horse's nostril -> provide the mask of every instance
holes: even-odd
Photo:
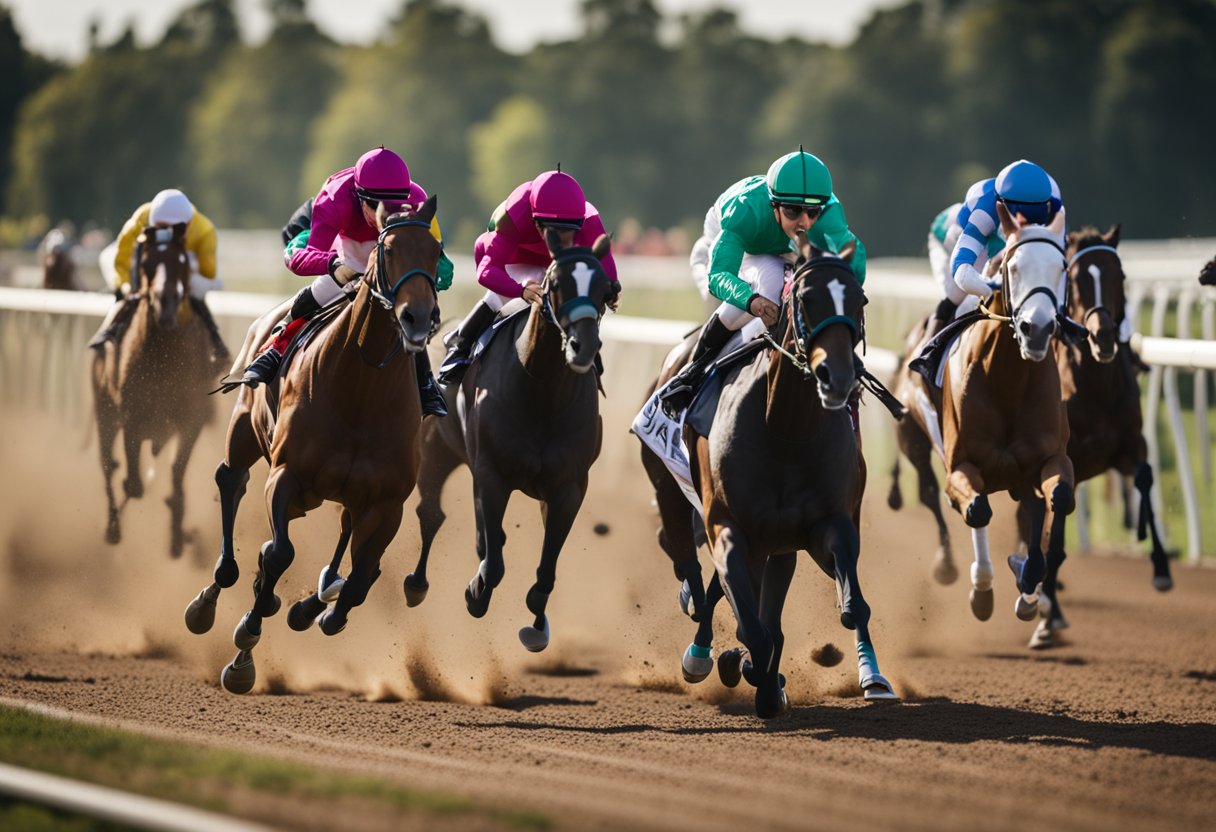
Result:
[[[400,316],[401,321],[406,324],[413,324],[415,320],[414,315],[407,309],[403,309]]]
[[[1031,333],[1031,324],[1027,321],[1022,321],[1019,325],[1019,330],[1023,336],[1029,337]]]
[[[831,380],[831,373],[826,363],[822,363],[815,369],[815,375],[818,382],[822,385],[826,386],[830,384]]]

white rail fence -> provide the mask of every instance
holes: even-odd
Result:
[[[1150,332],[1133,343],[1152,368],[1147,384],[1146,433],[1152,466],[1160,474],[1161,458],[1157,434],[1159,404],[1164,398],[1185,508],[1188,558],[1197,563],[1203,551],[1201,518],[1212,507],[1199,495],[1180,393],[1179,374],[1190,374],[1199,472],[1206,487],[1211,485],[1208,388],[1216,362],[1216,289],[1199,287],[1193,276],[1187,281],[1129,279],[1129,313],[1135,321],[1142,305],[1152,303]],[[84,360],[85,343],[112,302],[110,296],[0,287],[0,404],[6,409],[26,404],[75,418],[90,408]],[[604,337],[609,376],[604,381],[612,394],[605,406],[605,455],[633,454],[633,443],[614,435],[613,424],[628,424],[641,400],[645,384],[653,377],[667,348],[694,326],[691,322],[654,320],[613,316],[605,322]],[[896,328],[900,316],[926,312],[939,297],[935,283],[911,264],[904,268],[884,267],[879,260],[870,270],[866,287],[871,298],[872,338],[876,319]],[[279,301],[279,297],[216,292],[208,300],[229,345],[240,344],[249,321]],[[894,370],[896,356],[888,351],[870,347],[866,364],[882,376]],[[1160,509],[1160,475],[1153,496]],[[1166,338],[1170,312],[1176,325]],[[869,416],[868,427],[873,430],[880,420]],[[1196,321],[1203,340],[1194,339]]]

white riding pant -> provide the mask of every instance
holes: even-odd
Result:
[[[376,241],[352,241],[338,235],[330,249],[336,253],[343,264],[359,273],[365,273],[376,246]],[[324,307],[334,302],[345,293],[357,289],[358,283],[353,280],[344,286],[337,283],[335,279],[328,274],[324,274],[317,277],[310,286],[314,298],[320,307]]]
[[[745,254],[737,276],[749,284],[756,293],[780,305],[785,281],[792,273],[792,260],[776,255],[753,255]],[[709,299],[708,273],[711,251],[721,231],[721,222],[717,207],[713,204],[707,212],[704,223],[703,234],[694,244],[690,256],[690,265],[694,281],[703,299]],[[731,331],[738,331],[755,319],[754,315],[724,301],[715,312],[724,325]]]
[[[524,264],[508,264],[505,268],[506,274],[521,286],[530,281],[540,284],[544,282],[545,269],[539,266]],[[500,294],[493,291],[487,291],[483,298],[482,302],[498,313],[505,304],[513,300],[518,296],[513,297]]]

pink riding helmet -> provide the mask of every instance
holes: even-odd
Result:
[[[532,183],[530,191],[530,204],[533,217],[548,225],[561,227],[580,228],[586,213],[586,200],[583,192],[577,181],[569,175],[560,171],[547,171],[535,178]]]
[[[410,197],[411,180],[409,170],[404,161],[395,153],[381,146],[362,155],[356,163],[354,178],[357,193],[363,198],[393,201],[407,201]]]

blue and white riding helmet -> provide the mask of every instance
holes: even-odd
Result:
[[[1059,188],[1052,177],[1038,165],[1023,158],[1008,165],[1000,171],[995,180],[995,187],[998,200],[1004,203],[1011,216],[1021,213],[1030,223],[1045,225],[1050,223],[1062,205]]]

